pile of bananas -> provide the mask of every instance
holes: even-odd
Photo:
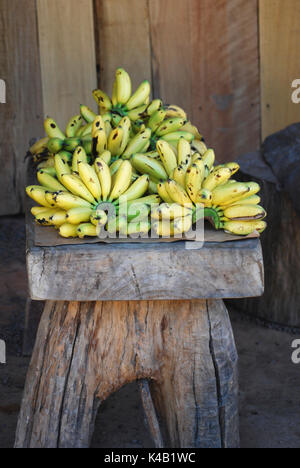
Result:
[[[26,192],[39,206],[32,207],[32,213],[38,224],[57,227],[60,236],[67,237],[99,236],[103,233],[138,234],[147,234],[151,228],[156,235],[169,237],[188,232],[194,223],[203,217],[209,219],[216,229],[222,229],[233,234],[248,235],[255,230],[262,232],[267,225],[263,220],[267,213],[259,204],[259,186],[253,182],[239,183],[230,178],[240,168],[235,162],[216,166],[214,151],[207,148],[197,128],[188,120],[185,111],[176,105],[164,105],[160,99],[150,100],[150,84],[145,80],[132,95],[131,81],[127,72],[121,68],[117,69],[111,98],[99,88],[92,92],[98,106],[98,114],[84,105],[80,105],[80,113],[72,117],[63,132],[52,118],[47,118],[43,123],[47,136],[32,145],[29,152],[37,166],[37,178],[39,185],[28,186]]]

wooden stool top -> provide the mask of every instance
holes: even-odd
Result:
[[[164,300],[255,297],[263,294],[264,286],[263,262],[260,239],[252,239],[221,243],[207,243],[201,248],[188,250],[185,242],[143,244],[139,243],[111,244],[92,244],[70,245],[55,247],[38,247],[34,245],[33,232],[33,220],[27,217],[27,263],[30,297],[35,300],[97,301],[118,300]]]

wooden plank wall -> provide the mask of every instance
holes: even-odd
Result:
[[[97,83],[110,94],[116,67],[123,66],[133,76],[133,88],[146,78],[152,81],[153,97],[162,97],[164,102],[181,104],[206,138],[208,145],[214,147],[219,161],[229,161],[260,146],[260,138],[299,118],[300,105],[291,104],[291,80],[300,78],[298,55],[300,0],[0,0],[0,78],[5,80],[7,87],[7,104],[0,104],[0,128],[3,133],[0,150],[0,214],[17,213],[23,208],[23,170],[22,159],[31,138],[42,134],[42,122],[44,115],[52,115],[63,126],[71,115],[76,113],[81,102],[93,105],[91,91]]]
[[[293,81],[300,78],[300,0],[260,0],[260,45],[261,67],[261,100],[262,134],[263,139],[267,136],[281,129],[290,124],[300,121],[300,104],[293,103],[291,97],[294,90],[291,87]]]
[[[38,25],[43,93],[43,101],[45,112],[52,117],[64,128],[71,116],[79,113],[80,104],[93,106],[94,102],[91,92],[97,85],[94,28],[93,5],[92,0],[44,0],[37,0]]]
[[[4,80],[6,85],[6,104],[0,104],[0,215],[19,213],[22,208],[24,196],[25,171],[24,158],[29,141],[33,136],[42,134],[42,120],[43,112],[42,103],[41,82],[37,36],[37,29],[35,0],[0,0],[0,78]]]

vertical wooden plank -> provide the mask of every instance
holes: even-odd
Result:
[[[257,0],[187,0],[183,2],[179,0],[149,0],[154,75],[156,79],[155,94],[159,94],[168,102],[177,103],[186,109],[190,117],[206,138],[208,145],[214,147],[219,161],[233,160],[242,153],[256,149],[259,145],[260,137],[259,76],[258,49]]]
[[[149,30],[148,5],[147,0],[95,0],[96,29],[97,43],[97,62],[99,65],[99,80],[101,88],[111,95],[113,81],[115,70],[119,67],[123,67],[129,72],[132,79],[133,90],[145,79],[151,80],[151,63],[150,52],[151,48]]]
[[[57,120],[58,124],[64,127],[71,116],[78,113],[80,104],[86,104],[96,108],[92,95],[92,91],[97,85],[93,12],[93,4],[91,0],[44,0],[37,0],[40,50],[44,109],[46,113]]]
[[[6,103],[0,103],[0,123],[1,133],[0,156],[0,215],[19,213],[23,206],[24,197],[25,173],[24,156],[28,147],[29,140],[43,134],[42,125],[42,100],[39,58],[37,40],[36,7],[36,0],[1,0],[0,7],[0,77],[6,84]]]
[[[291,86],[293,81],[300,78],[299,43],[300,45],[300,0],[260,0],[259,20],[260,26],[260,45],[261,67],[261,87],[262,135],[263,139],[267,136],[282,129],[290,124],[300,121],[300,104],[293,103],[291,98],[293,90]]]

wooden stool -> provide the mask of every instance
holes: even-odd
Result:
[[[34,247],[31,224],[28,228],[27,262],[31,299],[46,301],[28,374],[18,423],[15,447],[50,448],[54,447],[83,448],[89,446],[99,405],[111,394],[129,382],[140,380],[142,398],[149,425],[156,447],[239,447],[237,355],[229,317],[221,298],[255,296],[263,293],[263,270],[260,243],[257,239],[219,244],[206,244],[197,250],[187,250],[184,242],[152,244],[99,244],[55,247]]]

